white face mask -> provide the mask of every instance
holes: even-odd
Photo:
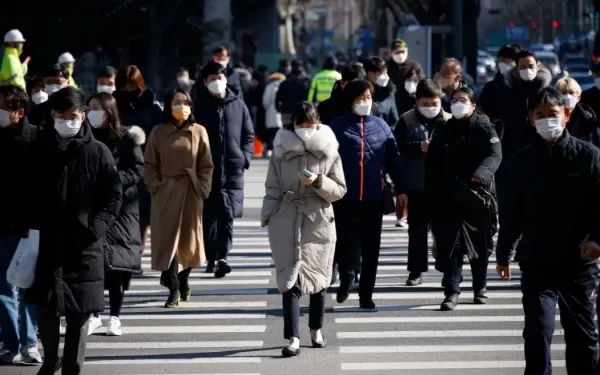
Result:
[[[0,128],[4,128],[8,126],[11,122],[9,118],[9,114],[11,114],[7,111],[3,110],[0,109]]]
[[[299,138],[303,141],[307,141],[309,139],[315,134],[317,129],[315,128],[294,128],[295,132]]]
[[[386,87],[388,83],[390,78],[389,77],[387,74],[383,74],[379,76],[378,76],[376,80],[376,84],[381,87]]]
[[[111,94],[115,91],[115,87],[106,85],[97,85],[97,92],[99,93],[104,92],[110,94]]]
[[[189,83],[189,79],[188,77],[184,77],[180,76],[181,77],[177,77],[177,82],[181,85],[185,85]]]
[[[578,101],[578,99],[577,97],[570,94],[568,94],[564,96],[566,105],[567,108],[572,109],[575,107]]]
[[[393,53],[392,57],[395,62],[399,64],[400,64],[404,63],[407,59],[407,52],[404,53],[394,54]]]
[[[451,105],[451,110],[452,114],[455,118],[460,119],[464,117],[470,112],[471,108],[471,106],[467,104],[459,102],[458,102]]]
[[[441,107],[417,107],[419,111],[425,118],[430,119],[434,118],[435,117],[440,113]]]
[[[509,64],[501,62],[499,64],[499,69],[500,73],[504,75],[506,74],[517,65],[515,64]]]
[[[44,91],[39,91],[33,94],[32,95],[32,101],[36,104],[40,104],[47,101],[49,95]]]
[[[596,77],[598,78],[595,78],[594,83],[596,88],[600,89],[600,77]]]
[[[405,90],[410,94],[414,94],[416,92],[417,84],[419,83],[412,81],[405,81],[404,86]]]
[[[535,69],[521,69],[519,72],[521,79],[523,79],[525,81],[531,81],[536,77],[537,73]]]
[[[230,60],[229,59],[225,59],[227,60],[222,60],[217,62],[223,66],[223,67],[227,68],[227,67],[229,64]]]
[[[369,101],[364,101],[360,103],[354,105],[354,110],[357,115],[362,116],[366,116],[370,114],[371,112],[372,104],[372,100],[367,100]]]
[[[58,119],[54,119],[54,127],[57,132],[61,137],[66,138],[70,138],[74,136],[79,132],[81,128],[82,122],[81,120],[72,120]]]
[[[62,85],[58,84],[51,84],[45,86],[44,91],[49,95],[53,94],[53,93],[58,91],[62,89],[63,88]]]
[[[209,91],[215,94],[223,94],[226,92],[227,82],[223,80],[214,80],[209,83],[207,87]]]
[[[559,138],[563,131],[563,126],[561,120],[561,116],[536,120],[535,123],[536,130],[539,135],[546,140],[553,141]]]
[[[103,124],[105,119],[106,112],[102,110],[98,110],[100,111],[89,111],[88,114],[88,119],[92,127],[96,128],[100,128]]]

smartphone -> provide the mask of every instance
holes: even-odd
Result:
[[[308,178],[312,177],[313,173],[312,173],[306,169],[305,169],[301,171],[302,174]]]

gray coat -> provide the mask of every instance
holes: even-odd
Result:
[[[327,288],[330,284],[336,237],[333,209],[331,203],[342,198],[346,192],[346,187],[341,160],[338,153],[338,143],[332,130],[327,125],[319,125],[317,132],[304,143],[291,128],[281,128],[274,141],[274,153],[270,160],[265,186],[266,190],[263,202],[261,220],[262,226],[268,226],[268,236],[277,274],[276,279],[279,290],[283,293],[292,289],[298,280],[302,294],[312,294]],[[305,185],[297,174],[305,168],[320,176],[313,185]]]

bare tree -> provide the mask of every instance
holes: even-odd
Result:
[[[296,55],[296,50],[293,32],[293,17],[297,14],[305,10],[307,6],[313,0],[277,0],[277,7],[280,17],[281,22],[280,25],[280,46],[281,52]]]

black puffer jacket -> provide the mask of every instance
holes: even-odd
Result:
[[[146,137],[144,132],[140,127],[134,126],[127,128],[123,126],[120,139],[112,139],[107,129],[93,129],[94,136],[110,149],[117,165],[121,181],[123,192],[122,205],[116,221],[111,227],[106,236],[106,244],[105,271],[123,271],[141,274],[141,259],[142,247],[139,220],[139,211],[138,190],[137,186],[142,179],[144,162],[141,146],[145,143]]]
[[[104,254],[106,235],[118,216],[122,200],[122,186],[115,162],[109,149],[93,137],[90,125],[85,121],[79,134],[72,138],[65,151],[59,148],[56,131],[48,128],[41,133],[32,148],[29,161],[33,178],[30,184],[32,201],[29,208],[30,228],[40,229],[40,244],[34,284],[27,292],[26,299],[39,307],[56,309],[62,315],[68,312],[87,314],[104,310]]]
[[[567,128],[572,136],[593,144],[597,147],[600,147],[600,122],[597,117],[592,108],[588,105],[580,102],[576,106],[570,116],[569,122],[567,124]]]
[[[346,110],[343,98],[343,89],[339,83],[340,82],[336,82],[332,91],[330,98],[327,99],[319,104],[317,109],[321,123],[326,125],[330,125],[335,119],[345,114]]]

